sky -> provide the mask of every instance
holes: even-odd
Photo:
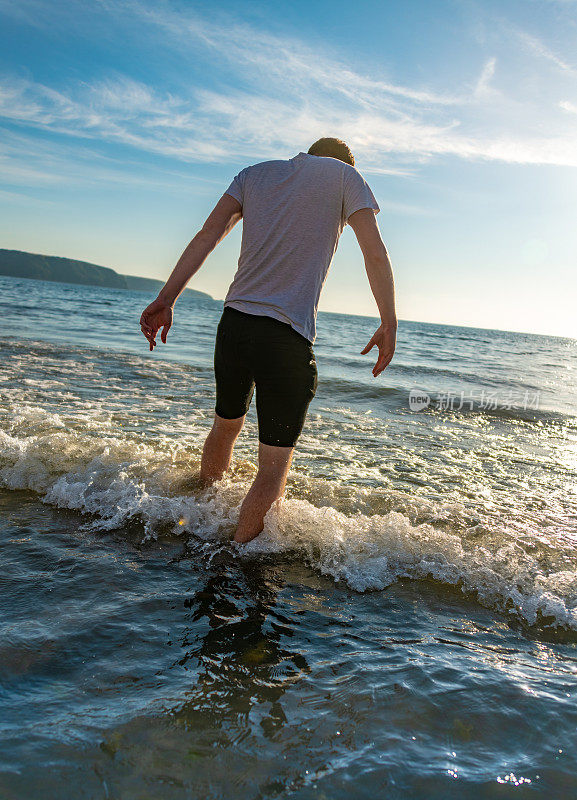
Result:
[[[380,205],[378,223],[393,264],[399,318],[577,337],[577,0],[355,0],[292,0],[288,2],[202,2],[133,0],[0,0],[0,247],[77,258],[131,274],[166,279],[179,256],[240,168],[263,160],[292,157],[323,135],[345,139]],[[320,310],[377,315],[354,232],[346,226],[321,299]],[[210,256],[189,285],[222,299],[234,274],[240,245],[240,223]]]

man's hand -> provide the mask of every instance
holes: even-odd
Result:
[[[146,308],[142,314],[140,321],[141,330],[148,341],[150,346],[150,351],[152,351],[156,345],[156,335],[158,330],[162,328],[161,335],[161,342],[166,343],[167,334],[172,324],[173,316],[173,310],[171,306],[158,298]]]
[[[373,336],[367,345],[361,352],[362,355],[369,353],[375,345],[379,351],[379,357],[373,369],[373,376],[376,377],[386,368],[392,359],[396,345],[396,337],[397,325],[395,321],[391,323],[382,323]]]

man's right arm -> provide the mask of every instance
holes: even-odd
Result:
[[[382,372],[392,359],[396,345],[397,320],[395,306],[394,282],[391,264],[385,245],[381,237],[374,211],[370,208],[363,208],[351,214],[347,221],[354,231],[363,254],[369,283],[377,305],[381,319],[381,325],[362,352],[366,354],[376,345],[379,350],[379,357],[372,372],[375,377]]]
[[[227,192],[222,196],[205,222],[202,228],[191,241],[180,258],[157,298],[143,312],[140,320],[141,330],[149,342],[150,351],[156,346],[156,333],[162,328],[161,341],[165,343],[167,334],[172,324],[174,304],[190,279],[200,268],[207,257],[217,245],[231,230],[242,217],[242,204]]]

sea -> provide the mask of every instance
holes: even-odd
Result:
[[[213,347],[223,302],[192,296],[179,299],[168,341],[151,352],[139,328],[140,313],[151,298],[146,293],[1,277],[0,284],[0,796],[4,800],[283,798],[422,800],[545,797],[549,800],[577,798],[577,340],[401,320],[395,358],[376,380],[370,373],[377,354],[360,355],[378,323],[374,318],[320,312],[315,347],[320,380],[293,463],[284,500],[267,514],[264,533],[246,546],[231,542],[240,505],[257,469],[257,420],[252,406],[228,476],[209,489],[198,488],[199,460],[214,411]]]

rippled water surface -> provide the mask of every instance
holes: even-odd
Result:
[[[222,304],[183,297],[167,347],[148,354],[137,324],[146,294],[0,278],[2,315],[19,308],[18,330],[4,328],[0,343],[0,530],[3,560],[0,629],[0,796],[11,798],[365,797],[410,798],[577,797],[576,725],[577,643],[577,436],[575,388],[577,342],[561,338],[402,322],[396,358],[379,380],[372,379],[369,359],[359,354],[375,327],[374,319],[320,314],[316,349],[320,380],[282,505],[268,514],[264,534],[246,547],[229,543],[241,502],[255,472],[256,416],[252,408],[229,476],[211,490],[199,491],[195,479],[213,408],[212,346]],[[411,388],[431,396],[430,406],[416,414],[407,403]],[[457,399],[444,408],[440,397]]]

